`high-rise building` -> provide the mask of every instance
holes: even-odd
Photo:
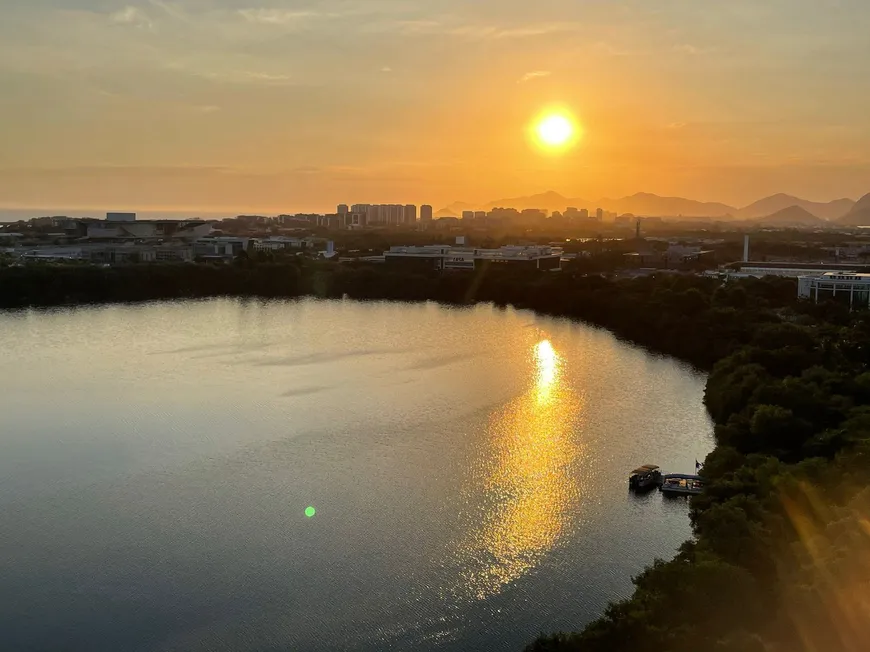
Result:
[[[357,228],[367,226],[367,213],[348,213],[339,215],[340,218],[343,218],[343,225],[347,228]]]
[[[604,217],[604,211],[601,207],[596,210],[596,218],[599,222],[603,221]]]
[[[486,211],[476,211],[474,214],[474,219],[477,220],[483,220],[485,219],[487,215]]]
[[[417,220],[417,206],[409,204],[404,207],[404,224],[415,224]]]
[[[357,213],[367,213],[371,205],[369,204],[356,204],[351,206],[350,212]]]
[[[420,217],[421,221],[427,222],[432,221],[433,217],[433,209],[431,205],[423,205],[420,209]]]
[[[462,219],[465,220],[473,220],[475,216],[474,211],[467,210],[462,212]]]
[[[388,223],[392,225],[398,225],[403,223],[404,219],[404,208],[402,205],[394,204],[389,206],[389,216]]]
[[[349,207],[347,204],[339,204],[337,208],[337,214],[342,215],[348,214],[350,212]]]
[[[366,222],[368,226],[372,226],[379,223],[379,213],[377,205],[368,205],[366,211],[367,218]]]
[[[580,218],[585,220],[589,218],[589,210],[587,209],[581,209],[580,212]]]

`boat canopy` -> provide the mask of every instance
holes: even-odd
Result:
[[[677,474],[669,474],[664,476],[664,481],[671,480],[688,480],[703,481],[703,477],[695,475]]]
[[[652,472],[657,470],[661,467],[654,465],[644,465],[633,471],[632,474],[640,475]]]

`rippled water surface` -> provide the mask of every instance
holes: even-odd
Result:
[[[97,651],[108,650],[248,651],[519,650],[541,631],[576,629],[600,614],[607,601],[630,594],[630,577],[656,557],[669,557],[690,534],[685,502],[626,493],[626,473],[642,463],[656,463],[673,472],[690,472],[712,447],[711,425],[702,405],[704,376],[673,360],[657,357],[585,325],[487,306],[461,310],[428,305],[306,301],[266,303],[219,300],[2,314],[0,329],[0,622],[4,649]]]

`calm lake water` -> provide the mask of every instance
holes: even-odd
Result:
[[[271,302],[216,300],[0,314],[0,584],[0,647],[10,650],[125,651],[461,651],[520,650],[540,632],[576,629],[600,614],[607,601],[630,594],[630,577],[657,557],[670,557],[690,533],[686,502],[628,495],[626,474],[641,463],[656,463],[673,472],[690,472],[713,446],[711,423],[701,403],[705,376],[676,361],[654,356],[592,327],[509,309],[321,301]]]

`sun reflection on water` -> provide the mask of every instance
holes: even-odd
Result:
[[[547,403],[551,398],[553,388],[557,380],[559,359],[552,345],[549,340],[544,340],[535,345],[534,350],[537,371],[536,376],[536,390],[538,403],[541,404]]]
[[[573,423],[583,403],[565,384],[561,360],[550,341],[542,340],[531,348],[535,366],[534,381],[528,390],[491,416],[487,429],[488,447],[481,462],[484,493],[489,499],[485,512],[462,546],[459,554],[465,559],[460,592],[471,598],[484,599],[495,594],[536,566],[543,557],[557,545],[561,535],[572,520],[578,489],[571,470],[578,451],[573,439]]]

